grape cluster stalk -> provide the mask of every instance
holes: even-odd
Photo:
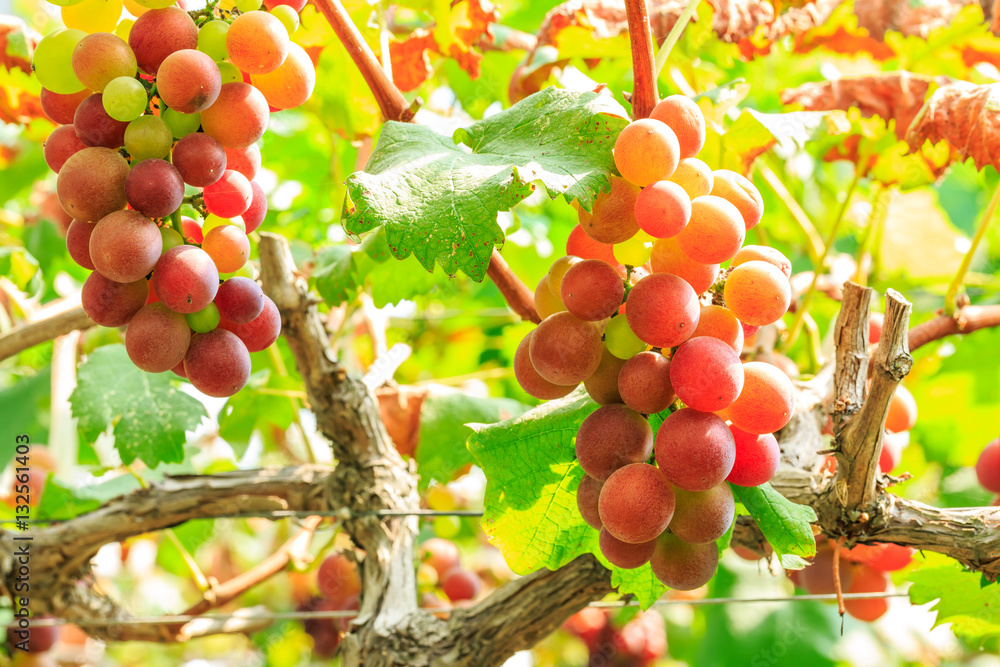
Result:
[[[298,27],[304,0],[269,0],[263,10],[259,0],[239,0],[189,13],[175,6],[174,0],[125,0],[124,6],[134,18],[122,18],[122,0],[57,0],[65,27],[42,38],[31,63],[42,88],[41,101],[45,114],[58,125],[43,145],[45,161],[56,174],[56,194],[64,211],[73,218],[65,236],[69,254],[77,264],[92,271],[82,287],[82,307],[95,323],[109,327],[127,326],[124,342],[131,361],[151,374],[173,370],[208,396],[231,396],[245,386],[250,374],[250,354],[270,347],[281,331],[280,314],[255,279],[250,235],[261,226],[267,212],[266,194],[255,179],[261,166],[260,140],[267,128],[271,112],[298,107],[309,99],[315,85],[315,65],[303,48],[289,39]]]
[[[768,482],[777,471],[780,453],[774,433],[786,425],[794,410],[794,388],[787,374],[771,363],[740,359],[744,346],[761,327],[778,322],[790,305],[791,262],[774,248],[744,244],[747,232],[762,221],[763,202],[754,184],[739,173],[711,167],[696,157],[705,143],[705,121],[699,106],[687,97],[676,95],[659,102],[648,118],[632,121],[618,136],[612,155],[619,175],[612,175],[610,191],[599,194],[590,212],[578,207],[578,225],[569,236],[565,256],[556,260],[535,291],[535,306],[543,321],[523,339],[515,355],[515,374],[523,389],[545,401],[565,396],[581,383],[599,406],[580,424],[576,439],[576,456],[585,473],[576,495],[583,520],[600,532],[599,547],[606,560],[621,568],[636,568],[649,562],[655,575],[670,588],[688,591],[702,586],[716,573],[719,551],[716,543],[734,522],[735,502],[730,484],[751,488]],[[655,433],[649,416],[663,419]]]

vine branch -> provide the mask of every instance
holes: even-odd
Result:
[[[96,325],[80,307],[20,325],[0,335],[0,361],[13,356],[26,349],[69,333],[76,330],[83,330]]]
[[[656,81],[653,43],[646,0],[625,0],[626,10],[632,56],[634,87],[631,98],[633,120],[647,118],[659,100]]]

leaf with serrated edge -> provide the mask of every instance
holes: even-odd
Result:
[[[496,217],[534,192],[534,182],[540,182],[554,198],[561,194],[570,202],[577,200],[582,208],[590,210],[598,193],[609,189],[613,164],[612,147],[618,133],[628,123],[626,111],[609,96],[548,88],[497,114],[455,132],[454,142],[421,125],[387,122],[365,170],[347,178],[348,197],[344,214],[344,227],[350,234],[361,234],[384,224],[390,250],[399,260],[412,254],[431,272],[437,262],[449,275],[462,271],[478,282],[483,279],[494,248],[505,239]]]
[[[778,554],[789,554],[809,558],[815,555],[815,542],[810,523],[816,521],[815,511],[810,507],[793,503],[773,489],[768,482],[757,487],[743,487],[731,484],[735,499],[742,504],[753,518],[770,544]]]
[[[208,413],[201,403],[172,386],[168,374],[149,374],[138,369],[128,357],[123,345],[110,345],[96,349],[79,368],[77,386],[70,397],[73,415],[77,420],[81,436],[91,442],[112,425],[115,444],[123,463],[127,465],[139,458],[152,468],[163,462],[180,462],[184,457],[185,431],[193,430]]]
[[[483,527],[493,544],[500,549],[512,570],[519,574],[526,574],[539,568],[557,569],[583,553],[593,553],[612,573],[612,583],[621,594],[634,594],[644,609],[648,608],[667,589],[654,577],[648,564],[633,570],[625,570],[610,565],[600,552],[598,541],[599,533],[584,522],[576,506],[576,489],[584,474],[575,457],[574,438],[580,424],[597,406],[584,392],[579,390],[565,398],[546,403],[514,419],[491,425],[469,424],[475,432],[469,439],[468,446],[487,476]]]
[[[908,575],[913,584],[909,589],[910,603],[917,605],[935,602],[931,610],[937,612],[935,626],[950,622],[956,635],[980,642],[1000,634],[1000,622],[998,622],[996,609],[1000,606],[1000,584],[996,583],[981,587],[981,574],[964,570],[957,564],[947,566],[916,569]]]

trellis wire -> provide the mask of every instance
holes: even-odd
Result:
[[[355,518],[376,516],[381,517],[415,516],[424,517],[442,517],[451,516],[480,518],[485,513],[481,510],[432,510],[428,509],[406,510],[368,510],[354,511],[347,508],[343,508],[335,510],[287,510],[253,511],[219,514],[211,516],[193,517],[189,520],[210,520],[228,518],[272,518],[276,519],[285,518],[303,518],[314,516],[338,518],[344,520]],[[0,524],[11,525],[19,523],[40,524],[49,524],[70,521],[86,514],[75,517],[35,519],[0,519]]]
[[[332,610],[328,611],[309,611],[275,612],[270,614],[184,615],[168,615],[148,617],[136,617],[125,620],[102,619],[72,622],[56,618],[48,618],[30,621],[30,626],[39,627],[73,624],[83,627],[102,627],[136,625],[153,625],[183,623],[199,620],[221,622],[233,620],[258,621],[325,619],[352,618],[358,615],[358,610]],[[688,600],[676,599],[666,599],[654,601],[653,606],[669,606],[680,605],[703,606],[723,604],[775,603],[813,601],[837,601],[836,594],[820,594],[783,597],[738,598],[708,598]],[[861,599],[879,599],[908,597],[908,593],[846,593],[841,596],[846,600]],[[612,609],[639,606],[639,601],[601,601],[591,602],[588,607],[604,609]],[[470,609],[467,607],[425,608],[430,613],[449,613]]]

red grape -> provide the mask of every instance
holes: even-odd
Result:
[[[72,125],[63,125],[54,129],[43,144],[43,155],[47,165],[57,174],[69,158],[79,151],[87,147],[77,136],[75,129]]]
[[[581,480],[577,490],[577,506],[580,513],[584,520],[592,527],[599,530],[602,526],[599,511],[599,500],[600,492],[603,487],[603,482],[585,474]]]
[[[117,327],[126,324],[145,305],[148,294],[147,280],[142,279],[129,283],[117,283],[112,281],[95,271],[89,275],[84,283],[81,294],[81,300],[84,311],[97,324],[107,327]]]
[[[246,277],[236,276],[224,281],[219,287],[215,299],[221,317],[235,324],[246,324],[253,320],[261,314],[264,306],[264,295],[260,286],[254,281]]]
[[[187,245],[182,245],[170,249],[162,255],[154,268],[152,279],[152,286],[160,300],[172,310],[182,313],[193,313],[203,309],[214,299],[218,289],[219,281],[218,272],[212,259],[202,249]]]
[[[117,282],[128,283],[144,278],[156,265],[162,250],[162,238],[158,227],[148,218],[135,211],[125,210],[111,213],[100,220],[95,226],[90,238],[90,256],[96,270],[108,278]]]
[[[735,426],[730,426],[735,444],[735,459],[733,468],[726,480],[732,483],[744,487],[755,487],[770,481],[776,473],[780,462],[780,449],[776,438],[771,433],[758,435],[745,432]]]
[[[172,157],[173,164],[187,185],[204,188],[218,181],[227,168],[227,152],[216,139],[202,132],[197,132],[185,136],[179,140],[173,148]]]
[[[260,185],[255,181],[250,181],[252,192],[252,199],[248,208],[242,215],[247,234],[251,233],[257,229],[263,221],[267,213],[268,207],[266,195]]]
[[[93,91],[85,89],[76,93],[66,94],[55,93],[42,87],[40,94],[40,102],[43,111],[50,120],[59,125],[72,124],[75,111],[82,100],[91,95]]]
[[[651,268],[654,273],[667,273],[675,275],[688,282],[697,294],[705,292],[715,281],[719,272],[720,264],[705,264],[692,260],[684,255],[676,239],[658,239],[653,245],[650,263]]]
[[[670,360],[659,352],[649,351],[642,351],[625,361],[617,378],[619,391],[622,399],[628,407],[642,414],[652,414],[666,410],[676,397],[670,381]]]
[[[244,148],[226,148],[225,151],[228,168],[240,172],[249,180],[255,179],[261,165],[261,153],[259,147],[254,143]]]
[[[603,526],[615,538],[631,544],[643,543],[654,539],[665,530],[673,515],[675,502],[673,490],[661,471],[654,466],[644,463],[634,463],[618,469],[606,480],[600,494],[599,511]]]
[[[704,144],[706,136],[706,130],[704,116],[697,103],[684,95],[671,95],[660,101],[650,113],[650,118],[658,120],[669,126],[674,132],[679,144],[681,158],[690,158],[698,154]]]
[[[637,186],[644,187],[658,181],[669,178],[676,168],[680,158],[680,149],[677,136],[670,127],[658,120],[647,118],[634,121],[624,128],[617,138],[614,149],[615,164],[624,178]]]
[[[691,492],[675,487],[675,506],[674,515],[669,525],[669,531],[685,542],[695,544],[714,542],[723,536],[729,529],[735,517],[735,500],[731,489],[727,483],[723,482],[702,492]]]
[[[684,408],[669,415],[660,426],[655,439],[655,453],[657,464],[664,475],[671,483],[687,491],[704,491],[723,482],[732,470],[735,459],[735,446],[733,436],[723,420],[714,414],[701,412],[688,408]]]
[[[666,348],[678,345],[689,338],[697,326],[700,313],[700,306],[697,296],[691,286],[680,277],[664,273],[654,273],[638,281],[628,295],[626,315],[628,325],[641,340],[652,346]]]
[[[693,260],[707,264],[723,262],[732,258],[740,248],[744,240],[746,231],[739,210],[727,200],[711,195],[696,198],[692,201],[691,218],[688,224],[677,236],[677,241],[685,255]]]
[[[183,362],[191,339],[191,331],[184,316],[169,309],[161,303],[153,303],[142,308],[129,322],[125,337],[125,344],[128,355],[135,365],[146,372],[157,373],[168,371]]]
[[[625,569],[635,569],[648,562],[653,553],[656,543],[655,538],[647,542],[635,544],[624,542],[616,538],[605,528],[600,529],[599,546],[602,553],[609,562],[618,567]]]
[[[690,338],[680,346],[671,357],[670,368],[671,386],[677,395],[688,407],[705,412],[715,412],[728,406],[740,395],[744,381],[743,365],[734,349],[718,338],[704,337]]]
[[[583,320],[596,321],[608,318],[616,312],[622,303],[624,296],[624,284],[614,267],[602,260],[580,260],[568,268],[561,283],[560,294],[563,303],[571,314]]]
[[[781,429],[790,420],[795,404],[795,392],[791,380],[780,369],[764,362],[748,362],[744,365],[744,386],[738,398],[720,413],[735,426],[749,433],[758,434],[773,433]]]
[[[613,355],[605,346],[602,351],[601,361],[593,374],[584,381],[584,385],[591,398],[600,405],[615,404],[622,402],[622,397],[619,391],[619,373],[626,361]]]
[[[718,565],[718,548],[715,543],[691,544],[684,542],[668,531],[660,535],[650,562],[653,573],[660,581],[672,589],[685,591],[697,589],[706,584],[713,577]]]
[[[180,207],[184,196],[184,181],[175,166],[163,159],[149,158],[133,166],[125,182],[125,192],[129,205],[137,211],[151,218],[166,218]]]
[[[249,207],[253,197],[253,192],[249,181],[240,173],[231,169],[227,169],[218,180],[204,188],[204,201],[209,212],[224,218],[231,218],[243,214]]]
[[[244,324],[236,324],[223,319],[218,326],[228,330],[237,335],[250,352],[258,352],[264,350],[275,342],[281,331],[281,317],[277,308],[271,299],[265,295],[263,308],[260,315],[248,323]]]
[[[533,397],[544,400],[550,400],[562,397],[570,393],[577,385],[557,385],[541,377],[532,365],[529,354],[530,344],[534,331],[530,331],[522,340],[515,353],[514,364],[514,371],[516,380],[523,390]]]
[[[82,101],[77,108],[74,115],[73,126],[80,140],[89,147],[103,147],[116,150],[124,145],[124,136],[129,123],[116,120],[110,117],[104,109],[102,93],[95,93]]]
[[[72,259],[79,265],[91,271],[96,269],[91,259],[89,245],[91,236],[95,226],[94,224],[78,220],[74,220],[71,224],[67,232],[66,241],[68,251]]]
[[[224,83],[216,102],[200,114],[203,131],[217,139],[226,148],[244,148],[258,141],[263,135],[268,123],[269,109],[266,100],[260,92],[250,84],[241,82]]]
[[[577,433],[575,451],[581,467],[591,476],[599,480],[606,480],[614,471],[627,464],[647,461],[652,453],[653,445],[653,433],[647,421],[640,414],[621,404],[610,404],[597,409],[583,421]]]
[[[776,266],[767,262],[755,260],[741,264],[732,270],[726,280],[724,294],[727,306],[740,321],[753,325],[762,326],[773,323],[782,317],[787,310],[791,300],[791,289],[787,276]]]
[[[979,483],[986,489],[994,493],[1000,493],[1000,437],[988,443],[979,455],[975,468]]]
[[[197,333],[192,336],[190,345],[184,359],[184,369],[188,379],[198,390],[210,396],[219,397],[231,396],[240,390],[246,383],[250,374],[251,363],[248,351],[240,339],[230,332],[223,329],[216,329],[208,333]]]
[[[342,553],[335,553],[325,558],[317,570],[317,584],[321,593],[335,602],[342,603],[350,600],[361,593],[362,584],[358,567],[355,562]]]
[[[156,76],[157,92],[161,99],[168,107],[185,114],[198,113],[212,105],[218,97],[222,83],[219,68],[210,56],[195,49],[181,49],[170,54],[162,61]]]
[[[455,568],[445,574],[442,580],[441,588],[451,601],[455,602],[475,599],[482,587],[482,582],[479,576],[475,573],[463,570],[459,568]]]
[[[599,366],[603,348],[600,331],[593,323],[581,320],[566,312],[561,312],[550,316],[540,323],[534,332],[530,341],[529,352],[531,363],[542,378],[555,384],[566,385],[575,385],[587,379]]]
[[[93,147],[80,150],[69,157],[63,165],[58,175],[56,188],[59,200],[65,212],[76,219],[87,221],[97,221],[111,213],[125,208],[127,202],[124,190],[124,184],[129,171],[129,164],[115,151],[100,147]]]
[[[763,214],[763,201],[759,192],[752,182],[741,174],[728,170],[715,170],[713,174],[713,186],[711,194],[725,199],[734,205],[740,212],[745,225],[745,229],[749,230],[759,223]]]
[[[684,229],[691,217],[691,200],[681,186],[669,181],[658,181],[644,188],[635,200],[635,218],[640,228],[651,236],[658,238],[673,237]]]
[[[136,19],[129,33],[128,42],[136,57],[139,67],[148,74],[155,75],[162,62],[172,53],[185,49],[197,49],[198,29],[193,19],[183,10],[177,7],[167,7],[160,9],[152,9]]]

